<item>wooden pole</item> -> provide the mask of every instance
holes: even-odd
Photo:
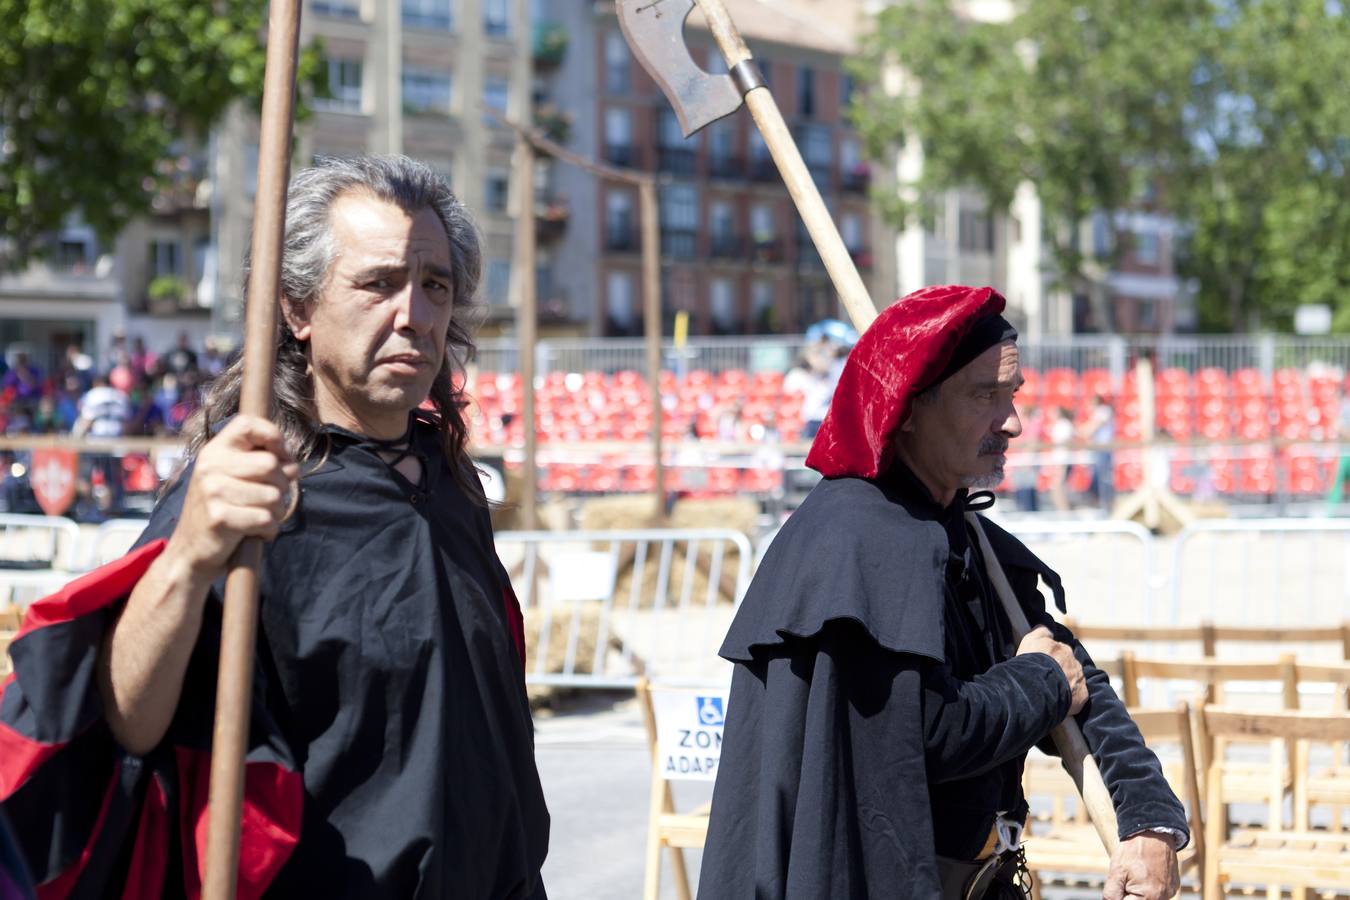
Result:
[[[654,515],[659,519],[665,515],[665,474],[662,443],[663,437],[661,389],[660,385],[661,363],[662,309],[660,287],[660,249],[658,223],[658,200],[654,182],[649,179],[639,185],[644,312],[647,373],[652,414],[652,446],[654,470]]]
[[[537,436],[534,387],[537,334],[536,236],[535,230],[534,173],[535,157],[532,145],[524,136],[518,136],[515,149],[515,180],[518,193],[518,209],[515,254],[518,295],[516,320],[523,391],[522,415],[524,430],[524,472],[522,506],[522,527],[532,532],[538,528],[537,485]]]
[[[746,102],[781,173],[805,225],[856,328],[862,333],[876,319],[877,311],[852,260],[768,89],[760,86],[746,93]],[[1068,719],[1052,733],[1064,766],[1078,786],[1088,812],[1109,853],[1114,851],[1117,839],[1116,815],[1108,792],[1075,720]],[[721,0],[697,0],[729,68],[752,58]],[[966,517],[980,543],[993,584],[1010,621],[1027,625],[1024,613],[988,543],[978,516],[972,513]]]
[[[263,418],[270,414],[280,270],[290,156],[300,13],[300,0],[273,0],[270,4],[255,211],[245,329],[244,364],[239,413]],[[245,760],[250,715],[258,607],[257,589],[263,549],[260,539],[245,539],[232,560],[225,587],[208,805],[208,826],[203,893],[204,900],[232,900],[236,896]]]

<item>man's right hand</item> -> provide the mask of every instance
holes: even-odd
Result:
[[[224,573],[227,563],[242,540],[247,537],[274,538],[286,515],[299,468],[286,449],[280,429],[268,420],[240,414],[236,416],[198,453],[179,519],[166,551],[185,562],[194,579],[209,583]]]
[[[1072,698],[1069,715],[1076,715],[1085,705],[1088,699],[1088,692],[1082,668],[1069,645],[1056,641],[1047,626],[1038,626],[1028,633],[1019,644],[1017,655],[1032,653],[1044,653],[1052,657],[1059,665],[1070,687]]]

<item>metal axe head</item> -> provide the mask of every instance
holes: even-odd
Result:
[[[695,0],[617,0],[617,10],[620,26],[631,49],[640,63],[659,85],[674,109],[685,137],[736,111],[744,101],[730,75],[712,75],[702,70],[691,57],[684,36],[685,21],[695,6]]]

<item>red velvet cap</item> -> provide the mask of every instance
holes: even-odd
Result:
[[[909,417],[913,396],[932,385],[943,373],[958,344],[977,321],[1003,312],[1006,299],[990,287],[975,288],[954,285],[927,287],[904,297],[880,313],[852,350],[846,362],[827,413],[814,440],[805,464],[827,477],[854,476],[875,479],[889,467],[893,457],[892,434]]]

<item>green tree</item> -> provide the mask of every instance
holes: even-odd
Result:
[[[949,188],[981,189],[994,209],[1006,208],[1020,182],[1033,182],[1042,202],[1044,236],[1062,284],[1093,299],[1101,323],[1112,327],[1101,280],[1127,246],[1116,211],[1160,208],[1183,222],[1182,274],[1195,283],[1204,326],[1236,328],[1285,324],[1298,302],[1337,302],[1350,326],[1347,268],[1350,216],[1344,208],[1350,152],[1350,110],[1343,86],[1350,81],[1350,25],[1340,4],[1326,0],[1138,0],[1125,6],[1110,0],[1013,0],[1014,15],[1004,22],[979,22],[957,15],[950,0],[907,0],[880,13],[858,70],[873,86],[852,111],[874,157],[883,160],[907,139],[918,141],[924,152],[923,176],[898,198],[884,198],[884,210],[898,223],[930,214],[932,201]],[[1084,247],[1082,222],[1100,210],[1111,233],[1106,248]],[[902,84],[882,84],[902,71]]]
[[[259,103],[264,69],[264,0],[0,0],[0,237],[0,269],[20,267],[44,252],[47,237],[75,212],[105,240],[115,235],[131,217],[146,212],[158,191],[171,188],[172,168],[156,165],[186,143],[204,140],[211,126],[235,99]],[[300,60],[301,80],[308,90],[323,87],[315,48],[308,48]]]

